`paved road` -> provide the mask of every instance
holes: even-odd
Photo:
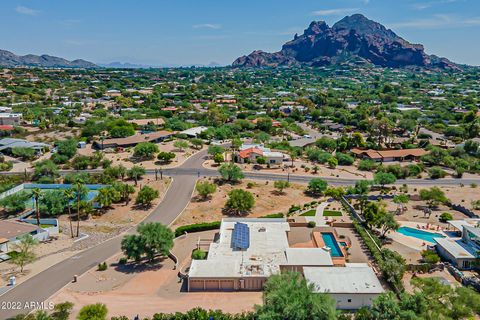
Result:
[[[57,264],[35,276],[2,295],[0,301],[19,302],[23,305],[27,302],[41,302],[48,298],[71,281],[74,275],[80,275],[87,271],[94,266],[120,251],[121,237],[116,237],[93,247]],[[156,221],[169,225],[177,218],[189,203],[197,178],[203,176],[218,176],[218,171],[202,167],[206,154],[205,150],[194,155],[178,168],[164,169],[162,174],[174,177],[173,181],[163,200],[146,219],[146,221]],[[268,180],[290,180],[291,182],[306,183],[314,176],[304,176],[255,172],[245,172],[246,178]],[[396,184],[423,185],[457,185],[461,183],[467,185],[473,183],[480,183],[480,179],[452,179],[430,180],[413,180],[398,180]],[[31,309],[11,310],[0,310],[0,319],[6,319],[15,315],[27,312]],[[338,185],[351,185],[355,183],[355,179],[324,178],[331,184]],[[155,170],[147,170],[147,174],[155,174]],[[90,170],[90,172],[97,172],[97,170]],[[134,232],[134,228],[129,231]]]
[[[94,266],[120,251],[121,235],[84,251],[72,257],[57,264],[24,282],[13,289],[2,295],[0,301],[5,302],[20,302],[22,306],[27,302],[43,302],[60,289],[71,281],[74,275],[80,275],[87,271]],[[170,187],[165,195],[163,200],[144,221],[157,221],[167,225],[171,224],[181,213],[189,202],[197,179],[197,175],[185,174],[176,174]],[[187,160],[181,167],[192,168],[197,170],[201,169],[206,153],[200,152]],[[6,319],[13,316],[30,311],[30,309],[22,309],[20,310],[0,310],[0,319]],[[134,232],[133,228],[128,232]]]

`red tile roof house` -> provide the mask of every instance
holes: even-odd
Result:
[[[360,158],[364,158],[373,160],[379,162],[405,161],[405,160],[409,161],[418,160],[422,156],[428,154],[428,151],[420,148],[414,149],[388,150],[375,150],[371,149],[365,150],[354,148],[350,151]]]
[[[259,157],[265,157],[267,164],[281,164],[287,157],[286,155],[280,152],[273,152],[268,148],[266,148],[261,145],[244,145],[245,148],[241,148],[238,158],[238,163],[256,163],[256,159]]]

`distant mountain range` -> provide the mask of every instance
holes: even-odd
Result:
[[[61,58],[48,55],[39,55],[41,56],[31,54],[23,56],[20,56],[8,51],[0,50],[0,66],[9,67],[17,67],[22,66],[39,67],[50,68],[54,67],[73,68],[93,68],[98,67],[94,63],[80,59],[75,60],[71,61]]]
[[[459,66],[445,58],[440,58],[436,56],[426,54],[423,45],[410,43],[379,23],[371,20],[360,14],[355,14],[344,18],[330,27],[323,21],[313,21],[301,36],[295,34],[294,39],[284,44],[280,52],[270,53],[262,51],[255,51],[248,55],[237,58],[232,65],[237,67],[288,66],[304,65],[313,66],[322,66],[335,64],[346,61],[358,60],[385,67],[406,67],[410,66],[427,67],[446,69],[459,69]]]
[[[189,65],[174,65],[172,64],[158,65],[138,64],[126,62],[112,62],[110,63],[100,63],[99,66],[102,67],[107,68],[130,69],[139,69],[160,68],[164,68],[187,67],[209,67],[207,68],[221,67],[222,65],[218,63],[214,62],[212,62],[206,65],[201,64]]]

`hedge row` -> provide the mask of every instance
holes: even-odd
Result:
[[[189,233],[205,231],[210,230],[219,229],[220,227],[221,221],[214,221],[216,222],[207,223],[203,223],[187,225],[179,227],[175,230],[175,236],[177,237],[182,235],[186,233],[185,232]]]

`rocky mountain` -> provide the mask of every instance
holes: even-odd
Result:
[[[79,59],[71,61],[62,58],[46,55],[30,55],[20,56],[8,51],[0,50],[0,66],[7,67],[17,67],[21,66],[40,67],[51,67],[78,68],[93,68],[98,67],[93,63]]]
[[[379,23],[371,20],[360,14],[355,14],[344,18],[330,27],[323,21],[313,21],[301,36],[295,34],[294,39],[284,44],[280,52],[270,53],[262,51],[255,51],[248,55],[240,57],[233,62],[233,66],[242,67],[248,67],[271,66],[271,67],[300,65],[319,66],[334,64],[352,58],[385,67],[404,67],[408,66],[431,67],[446,69],[455,69],[459,67],[447,59],[426,54],[422,45],[410,43]]]

